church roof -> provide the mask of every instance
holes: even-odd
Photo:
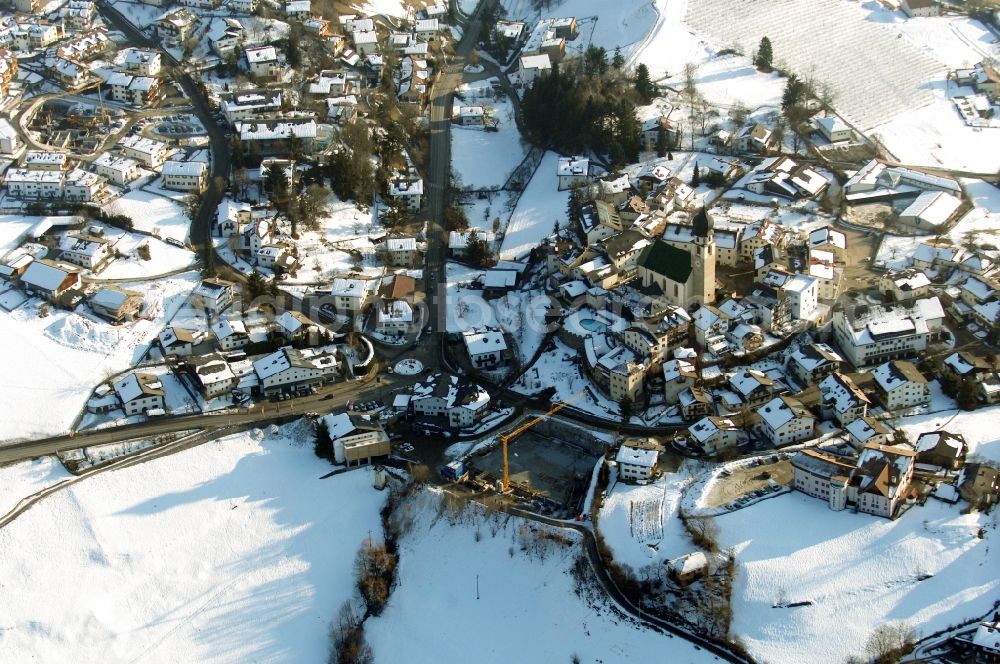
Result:
[[[642,251],[637,264],[641,267],[666,277],[678,283],[686,283],[692,271],[691,254],[658,239],[654,243]]]

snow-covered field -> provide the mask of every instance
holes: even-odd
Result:
[[[908,266],[911,258],[918,245],[922,242],[932,240],[934,236],[903,236],[885,235],[882,239],[875,261],[875,265],[891,269],[902,269]]]
[[[54,456],[47,456],[6,466],[0,469],[0,516],[7,514],[15,507],[20,500],[28,496],[71,477]]]
[[[355,270],[355,260],[348,251],[356,250],[369,260],[373,257],[374,248],[368,236],[370,232],[383,230],[373,223],[373,213],[360,210],[354,203],[342,201],[331,193],[329,198],[327,215],[318,221],[318,231],[300,231],[300,238],[296,242],[300,256],[304,257],[296,276],[289,279],[288,283],[315,284],[330,280],[335,276]]]
[[[558,191],[557,166],[559,155],[553,152],[547,152],[523,193],[509,221],[500,251],[500,259],[516,260],[524,257],[546,237],[551,234],[556,220],[564,224],[569,191]]]
[[[133,221],[135,229],[157,234],[163,239],[170,238],[183,242],[188,239],[190,221],[179,204],[174,201],[154,193],[140,190],[132,190],[107,206],[106,211],[112,214],[123,214],[129,216]]]
[[[515,122],[513,104],[505,98],[492,103],[495,110],[494,117],[498,123],[496,133],[479,128],[454,126],[451,131],[452,153],[452,173],[459,175],[463,186],[479,189],[502,186],[516,166],[523,160],[526,150]]]
[[[158,239],[138,234],[123,232],[117,229],[106,228],[105,236],[117,235],[122,236],[115,246],[115,250],[125,255],[124,258],[115,259],[98,275],[98,279],[133,279],[140,280],[148,277],[184,269],[190,267],[197,262],[197,256],[190,250],[172,245]],[[142,245],[148,245],[150,260],[144,260],[138,256],[137,249]]]
[[[966,125],[949,98],[939,98],[928,105],[904,114],[890,121],[873,128],[870,134],[878,134],[895,157],[903,163],[935,167],[944,167],[980,173],[993,173],[1000,165],[1000,129],[993,128],[977,129]],[[951,94],[968,94],[972,89],[948,84]]]
[[[977,455],[1000,463],[1000,435],[996,428],[997,417],[1000,416],[1000,405],[973,411],[964,411],[954,410],[926,415],[904,418],[897,422],[908,435],[911,441],[915,441],[920,434],[940,430],[963,435],[969,447],[968,455]]]
[[[547,556],[536,553],[532,536],[521,537],[519,531],[532,525],[514,517],[502,525],[488,523],[481,515],[450,524],[447,518],[437,518],[433,505],[423,508],[400,547],[399,581],[382,616],[366,621],[366,634],[378,662],[453,662],[474,661],[483,664],[569,662],[574,653],[583,662],[635,662],[642,661],[698,663],[715,659],[686,642],[634,626],[611,613],[602,597],[592,605],[576,594],[570,568],[580,546],[549,543]],[[522,542],[527,544],[528,552],[521,551]]]
[[[895,521],[846,511],[834,512],[819,500],[794,492],[715,519],[721,529],[720,547],[735,547],[739,569],[733,593],[734,631],[757,660],[773,662],[840,662],[851,654],[861,655],[869,635],[880,623],[909,622],[922,635],[988,612],[1000,588],[998,547],[989,541],[1000,535],[989,517],[979,514],[962,515],[959,508],[930,499],[924,507],[915,507]],[[779,599],[789,602],[812,600],[812,606],[772,608]],[[979,539],[976,532],[985,525],[986,539]]]
[[[365,536],[381,534],[379,514],[385,495],[373,489],[369,470],[359,470],[322,480],[330,465],[316,458],[302,435],[286,428],[287,437],[238,434],[154,462],[99,475],[52,495],[0,531],[0,578],[4,578],[4,604],[0,646],[3,661],[96,662],[323,662],[327,649],[327,627],[338,606],[353,593],[353,559]],[[0,471],[5,481],[11,468]]]
[[[683,467],[676,472],[665,474],[654,483],[643,486],[633,485],[617,482],[602,504],[598,524],[599,531],[611,549],[616,562],[630,566],[638,575],[642,568],[653,565],[690,553],[694,548],[686,531],[680,521],[678,513],[683,488],[688,481],[688,474]]]
[[[949,230],[948,235],[956,244],[973,243],[980,249],[995,259],[999,256],[996,248],[1000,247],[1000,189],[980,180],[963,180],[962,184],[974,207]]]
[[[32,300],[10,313],[0,311],[0,337],[6,341],[0,347],[0,360],[7,369],[0,378],[0,396],[4,404],[4,416],[0,422],[0,441],[64,433],[84,406],[94,386],[107,375],[126,369],[140,359],[165,323],[180,307],[200,280],[198,273],[185,273],[173,277],[143,284],[125,283],[122,287],[141,291],[151,320],[139,320],[131,324],[117,326],[72,312],[50,308],[48,316],[40,317],[39,300]]]
[[[509,18],[535,21],[539,18],[576,16],[578,25],[578,39],[567,43],[567,51],[582,52],[589,43],[606,48],[609,54],[617,47],[621,47],[623,54],[628,55],[653,28],[657,19],[657,6],[664,0],[623,0],[612,3],[605,0],[579,0],[538,3],[533,0],[502,0]],[[541,10],[536,8],[542,4]]]

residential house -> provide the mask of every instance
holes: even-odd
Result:
[[[694,364],[683,359],[678,358],[664,362],[662,368],[664,383],[664,391],[665,403],[670,404],[678,403],[680,393],[686,389],[695,385],[698,381],[698,373]]]
[[[683,419],[690,422],[698,418],[706,416],[710,414],[714,411],[714,404],[711,396],[706,390],[694,386],[690,386],[683,389],[678,395],[678,401]]]
[[[417,241],[415,237],[410,236],[408,237],[392,237],[388,238],[384,241],[382,249],[385,262],[390,266],[395,267],[414,267],[419,265],[421,256],[418,250]]]
[[[120,142],[123,148],[125,156],[136,160],[148,168],[157,170],[164,162],[168,152],[168,146],[162,142],[137,135],[124,137]]]
[[[114,382],[114,389],[126,415],[147,414],[162,413],[164,408],[164,398],[165,394],[158,376],[146,373],[132,372]]]
[[[668,575],[678,584],[682,586],[686,586],[696,580],[704,577],[709,567],[709,563],[705,554],[699,550],[668,561]]]
[[[752,369],[745,368],[736,371],[729,379],[729,386],[740,398],[744,407],[755,408],[770,400],[774,393],[774,381],[763,373]]]
[[[549,56],[546,52],[541,54],[535,55],[520,56],[518,63],[518,73],[520,82],[523,87],[527,87],[533,84],[536,79],[544,73],[548,73],[552,68],[552,64]]]
[[[282,90],[270,90],[260,89],[234,93],[224,98],[220,103],[221,109],[227,121],[231,124],[239,121],[251,119],[257,116],[277,113],[281,111],[282,105]]]
[[[164,328],[158,336],[158,343],[164,356],[175,356],[186,357],[192,354],[194,346],[201,341],[201,332],[177,326],[169,326]]]
[[[970,506],[979,509],[984,509],[996,503],[1000,497],[1000,469],[981,463],[968,463],[962,469],[957,479],[956,484],[959,493],[962,498],[969,502]]]
[[[590,160],[586,157],[576,156],[558,158],[557,166],[558,188],[560,191],[570,189],[575,186],[584,186],[589,182],[590,168]]]
[[[88,302],[91,308],[96,314],[105,318],[114,323],[120,323],[133,320],[139,315],[143,302],[142,297],[138,292],[123,289],[113,285],[108,285],[100,288],[89,298]]]
[[[761,154],[765,154],[770,151],[774,143],[774,136],[773,131],[762,124],[758,123],[753,125],[743,128],[732,141],[737,150],[744,152],[752,152]]]
[[[77,286],[79,282],[79,273],[76,267],[71,267],[46,259],[39,259],[31,262],[20,277],[20,281],[25,290],[31,295],[43,298],[52,302],[56,302],[69,290]]]
[[[957,379],[962,379],[969,377],[981,380],[994,371],[994,369],[990,362],[980,357],[964,351],[957,351],[945,358],[942,362],[942,369],[950,374]]]
[[[288,156],[292,154],[293,143],[303,152],[307,154],[312,151],[317,137],[317,124],[314,117],[307,117],[284,118],[280,120],[255,120],[239,121],[234,124],[234,133],[238,134],[244,152],[249,155],[255,152],[263,156]]]
[[[424,184],[422,178],[413,176],[397,175],[390,180],[389,187],[389,195],[393,200],[401,202],[412,212],[416,212],[420,210],[424,188]]]
[[[827,117],[819,118],[814,121],[816,128],[829,142],[834,143],[845,141],[849,141],[853,139],[853,130],[838,116]]]
[[[870,401],[850,377],[844,374],[836,372],[829,375],[819,383],[821,412],[825,418],[832,418],[842,427],[856,420],[866,416]]]
[[[780,447],[812,438],[815,424],[815,418],[803,405],[799,400],[789,396],[777,396],[756,410],[761,419],[763,432],[769,441],[776,447]]]
[[[97,173],[106,178],[115,185],[126,186],[141,175],[141,170],[137,161],[128,157],[114,155],[109,152],[104,152],[91,163]]]
[[[296,342],[304,340],[312,336],[318,336],[321,326],[302,313],[297,311],[287,310],[273,320],[273,329],[285,340],[289,342]]]
[[[220,317],[211,327],[212,332],[221,351],[229,351],[243,348],[250,344],[251,340],[244,321],[240,319],[232,319],[224,317]]]
[[[362,416],[345,413],[334,415],[325,415],[334,449],[334,461],[349,466],[365,463],[371,463],[372,458],[388,456],[391,452],[391,443],[386,433],[380,424]]]
[[[708,455],[715,455],[734,449],[748,441],[748,434],[730,418],[708,416],[701,419],[689,427],[688,431],[693,443]]]
[[[900,271],[889,271],[879,277],[879,291],[884,301],[889,302],[903,302],[926,297],[930,295],[931,281],[922,270],[913,268]]]
[[[414,313],[410,303],[405,300],[380,300],[376,306],[376,320],[375,331],[381,334],[392,336],[402,336],[414,327]]]
[[[654,449],[646,449],[623,445],[619,448],[615,458],[618,470],[618,476],[622,481],[639,484],[646,484],[653,479],[658,461],[658,451]]]
[[[930,399],[930,391],[926,377],[911,362],[900,360],[893,360],[880,365],[874,369],[872,373],[878,397],[888,411],[893,411],[911,408],[929,403]]]
[[[487,391],[479,385],[461,380],[458,376],[439,374],[431,377],[428,382],[414,385],[409,407],[414,415],[435,423],[440,422],[446,427],[457,429],[472,427],[483,419],[489,409],[490,397]]]
[[[179,7],[169,11],[156,20],[151,26],[158,37],[166,41],[169,46],[181,46],[193,32],[199,21],[199,16],[187,7]]]
[[[77,265],[92,271],[98,271],[114,258],[114,248],[115,242],[99,233],[93,234],[87,231],[69,233],[61,238],[59,260]]]
[[[817,250],[828,251],[834,254],[836,261],[843,261],[846,250],[846,235],[841,231],[829,226],[825,226],[814,230],[809,233],[807,241],[809,250]]]
[[[940,15],[940,6],[937,0],[900,0],[899,7],[909,18],[936,16]]]
[[[286,346],[254,362],[253,366],[259,380],[259,391],[265,395],[296,391],[306,387],[314,387],[333,380],[337,374],[339,365],[335,353],[311,349],[298,350]]]
[[[360,313],[370,301],[378,284],[377,280],[373,280],[358,278],[338,278],[332,282],[328,295],[332,300],[335,310],[339,313],[353,315]]]
[[[968,446],[963,435],[940,430],[939,431],[922,433],[917,439],[915,445],[917,463],[935,466],[949,470],[956,470],[964,464],[968,450]]]
[[[121,65],[126,72],[139,76],[150,77],[155,77],[160,74],[162,67],[162,61],[161,54],[157,51],[149,49],[131,48],[126,51],[125,57],[121,60]]]
[[[509,352],[506,340],[503,331],[498,329],[485,327],[467,330],[462,334],[465,347],[472,367],[478,370],[487,369],[493,369],[506,363]]]
[[[889,443],[894,431],[879,420],[869,416],[864,416],[850,422],[844,427],[848,434],[850,444],[856,449],[860,449],[869,444],[885,445]]]
[[[191,306],[206,310],[211,314],[217,315],[233,301],[233,283],[215,278],[209,278],[204,280],[193,292],[191,298]]]
[[[183,366],[187,374],[205,399],[214,399],[230,393],[237,385],[239,380],[229,363],[220,355],[215,353],[201,356],[193,356],[184,361]]]
[[[208,171],[205,163],[200,161],[168,161],[163,164],[162,172],[164,188],[182,191],[192,191],[200,193],[206,189]]]
[[[839,370],[843,361],[842,357],[827,344],[819,343],[813,343],[799,346],[792,351],[788,360],[788,370],[791,375],[800,385],[805,386],[817,383],[827,376]]]

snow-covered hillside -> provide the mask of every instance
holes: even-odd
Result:
[[[379,514],[385,494],[374,490],[368,469],[320,480],[330,467],[301,442],[306,433],[286,428],[287,437],[238,434],[151,463],[99,475],[52,495],[0,531],[0,574],[5,588],[0,618],[0,660],[12,662],[207,662],[324,662],[327,649],[327,627],[337,608],[353,591],[353,559],[365,536],[381,534]],[[7,481],[9,469],[0,469],[0,486]],[[22,479],[26,468],[12,467]]]
[[[638,627],[614,614],[602,599],[594,606],[576,593],[570,570],[579,545],[541,544],[527,531],[533,525],[520,519],[503,517],[492,523],[470,511],[454,526],[432,506],[422,508],[401,546],[398,584],[382,616],[366,622],[366,634],[378,662],[456,662],[542,664],[569,662],[574,654],[583,662],[673,662],[694,664],[716,660],[687,642]],[[547,549],[547,556],[535,552]]]
[[[922,635],[988,612],[1000,590],[1000,580],[993,571],[1000,568],[1000,554],[994,541],[1000,534],[994,521],[982,514],[961,515],[960,506],[949,506],[932,499],[894,521],[848,511],[832,512],[824,502],[796,492],[717,518],[722,533],[720,547],[735,547],[739,567],[733,593],[734,631],[758,660],[777,663],[838,662],[853,654],[860,655],[871,632],[882,623],[906,621]],[[792,602],[811,601],[813,605],[790,608],[773,608],[778,601]],[[977,532],[986,525],[986,539],[978,539]]]

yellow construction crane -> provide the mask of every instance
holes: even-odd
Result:
[[[507,493],[510,489],[509,464],[508,450],[510,442],[515,438],[538,423],[559,411],[586,394],[586,389],[579,392],[569,399],[555,404],[549,411],[530,420],[522,424],[507,434],[502,434],[499,438],[502,446],[503,460],[503,468],[502,489],[503,493]]]

